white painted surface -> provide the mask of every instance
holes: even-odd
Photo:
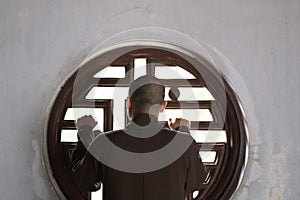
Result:
[[[6,200],[23,199],[43,199],[54,200],[59,198],[52,188],[42,160],[41,142],[45,123],[45,112],[56,90],[74,66],[82,60],[95,45],[114,34],[132,28],[148,26],[156,26],[170,28],[184,33],[199,41],[214,47],[227,56],[219,61],[223,66],[222,71],[228,77],[242,100],[249,125],[251,147],[248,166],[245,177],[235,199],[299,199],[300,195],[298,188],[300,183],[299,169],[300,165],[299,152],[300,131],[299,118],[300,108],[299,104],[300,44],[300,2],[296,0],[278,1],[274,0],[254,1],[163,1],[146,1],[130,0],[125,2],[115,1],[53,1],[49,0],[41,1],[34,0],[22,1],[0,1],[0,85],[1,99],[0,110],[1,114],[0,177],[0,199]]]

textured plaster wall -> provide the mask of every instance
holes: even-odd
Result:
[[[45,113],[59,85],[71,71],[73,67],[83,59],[96,44],[119,32],[134,28],[153,26],[174,29],[210,46],[214,52],[223,56],[219,61],[225,74],[230,80],[242,100],[249,127],[250,145],[249,160],[244,179],[234,199],[299,199],[300,135],[299,115],[300,111],[299,101],[300,49],[300,0],[234,0],[224,1],[206,0],[194,1],[154,0],[150,1],[132,0],[125,1],[105,0],[60,1],[46,0],[42,1],[34,0],[21,1],[13,0],[8,1],[0,0],[0,91],[1,99],[0,110],[1,114],[0,177],[0,200],[26,199],[31,200],[45,199],[50,200],[59,199],[52,187],[43,163],[42,142],[43,129],[45,125]]]

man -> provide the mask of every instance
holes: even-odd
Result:
[[[99,189],[99,183],[103,183],[103,200],[184,200],[188,194],[201,189],[206,175],[196,144],[192,137],[184,133],[189,131],[190,122],[183,119],[176,119],[175,123],[171,123],[169,128],[163,127],[158,121],[159,112],[163,112],[167,104],[164,100],[164,93],[165,89],[162,83],[157,79],[151,76],[144,76],[134,80],[129,89],[129,95],[127,101],[127,113],[128,117],[131,121],[124,130],[113,131],[106,133],[100,133],[96,131],[92,131],[97,123],[91,116],[85,116],[77,120],[78,134],[80,140],[72,156],[72,175],[75,182],[82,191],[87,192]]]

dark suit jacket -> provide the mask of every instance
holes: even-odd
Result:
[[[102,133],[93,140],[93,135],[98,133],[92,131],[92,128],[87,126],[80,128],[78,134],[81,139],[74,151],[72,157],[72,175],[75,182],[82,191],[94,191],[99,189],[99,183],[103,182],[103,200],[184,200],[186,195],[196,190],[201,190],[206,174],[205,170],[198,152],[197,145],[191,136],[185,133],[164,128],[159,124],[156,117],[143,114],[135,117],[131,123],[123,130]],[[91,143],[87,151],[83,143]],[[181,131],[188,131],[187,128],[181,127]]]

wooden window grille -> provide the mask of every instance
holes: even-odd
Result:
[[[74,119],[80,116],[72,116],[72,110],[80,110],[81,115],[100,113],[101,122],[98,128],[104,131],[108,131],[125,127],[128,120],[126,116],[125,99],[115,100],[112,95],[113,90],[122,90],[125,95],[131,82],[139,76],[146,74],[159,77],[166,87],[166,97],[168,101],[167,112],[173,116],[180,115],[191,120],[191,134],[199,145],[199,153],[209,173],[205,181],[205,187],[196,197],[196,193],[189,195],[188,199],[229,199],[237,187],[245,161],[246,145],[247,141],[243,116],[234,92],[223,78],[223,84],[202,67],[204,74],[200,73],[190,62],[178,55],[162,49],[138,49],[125,54],[106,66],[97,65],[97,61],[91,61],[81,68],[79,77],[77,71],[69,78],[61,89],[52,108],[48,124],[47,144],[49,159],[54,177],[61,191],[67,199],[78,200],[94,200],[90,193],[81,193],[72,182],[70,174],[70,154],[76,143],[76,129]],[[116,125],[114,118],[114,109],[121,110],[121,119],[125,121]],[[227,100],[224,106],[220,101],[219,90],[225,90]],[[75,80],[80,83],[80,89],[73,91]],[[226,115],[217,109],[211,109],[226,106]],[[159,119],[163,124],[169,115],[160,116]],[[188,96],[191,92],[199,95]],[[105,94],[98,91],[106,90]],[[174,97],[174,90],[178,92]],[[161,73],[169,73],[169,76]],[[209,76],[204,79],[203,76]]]

